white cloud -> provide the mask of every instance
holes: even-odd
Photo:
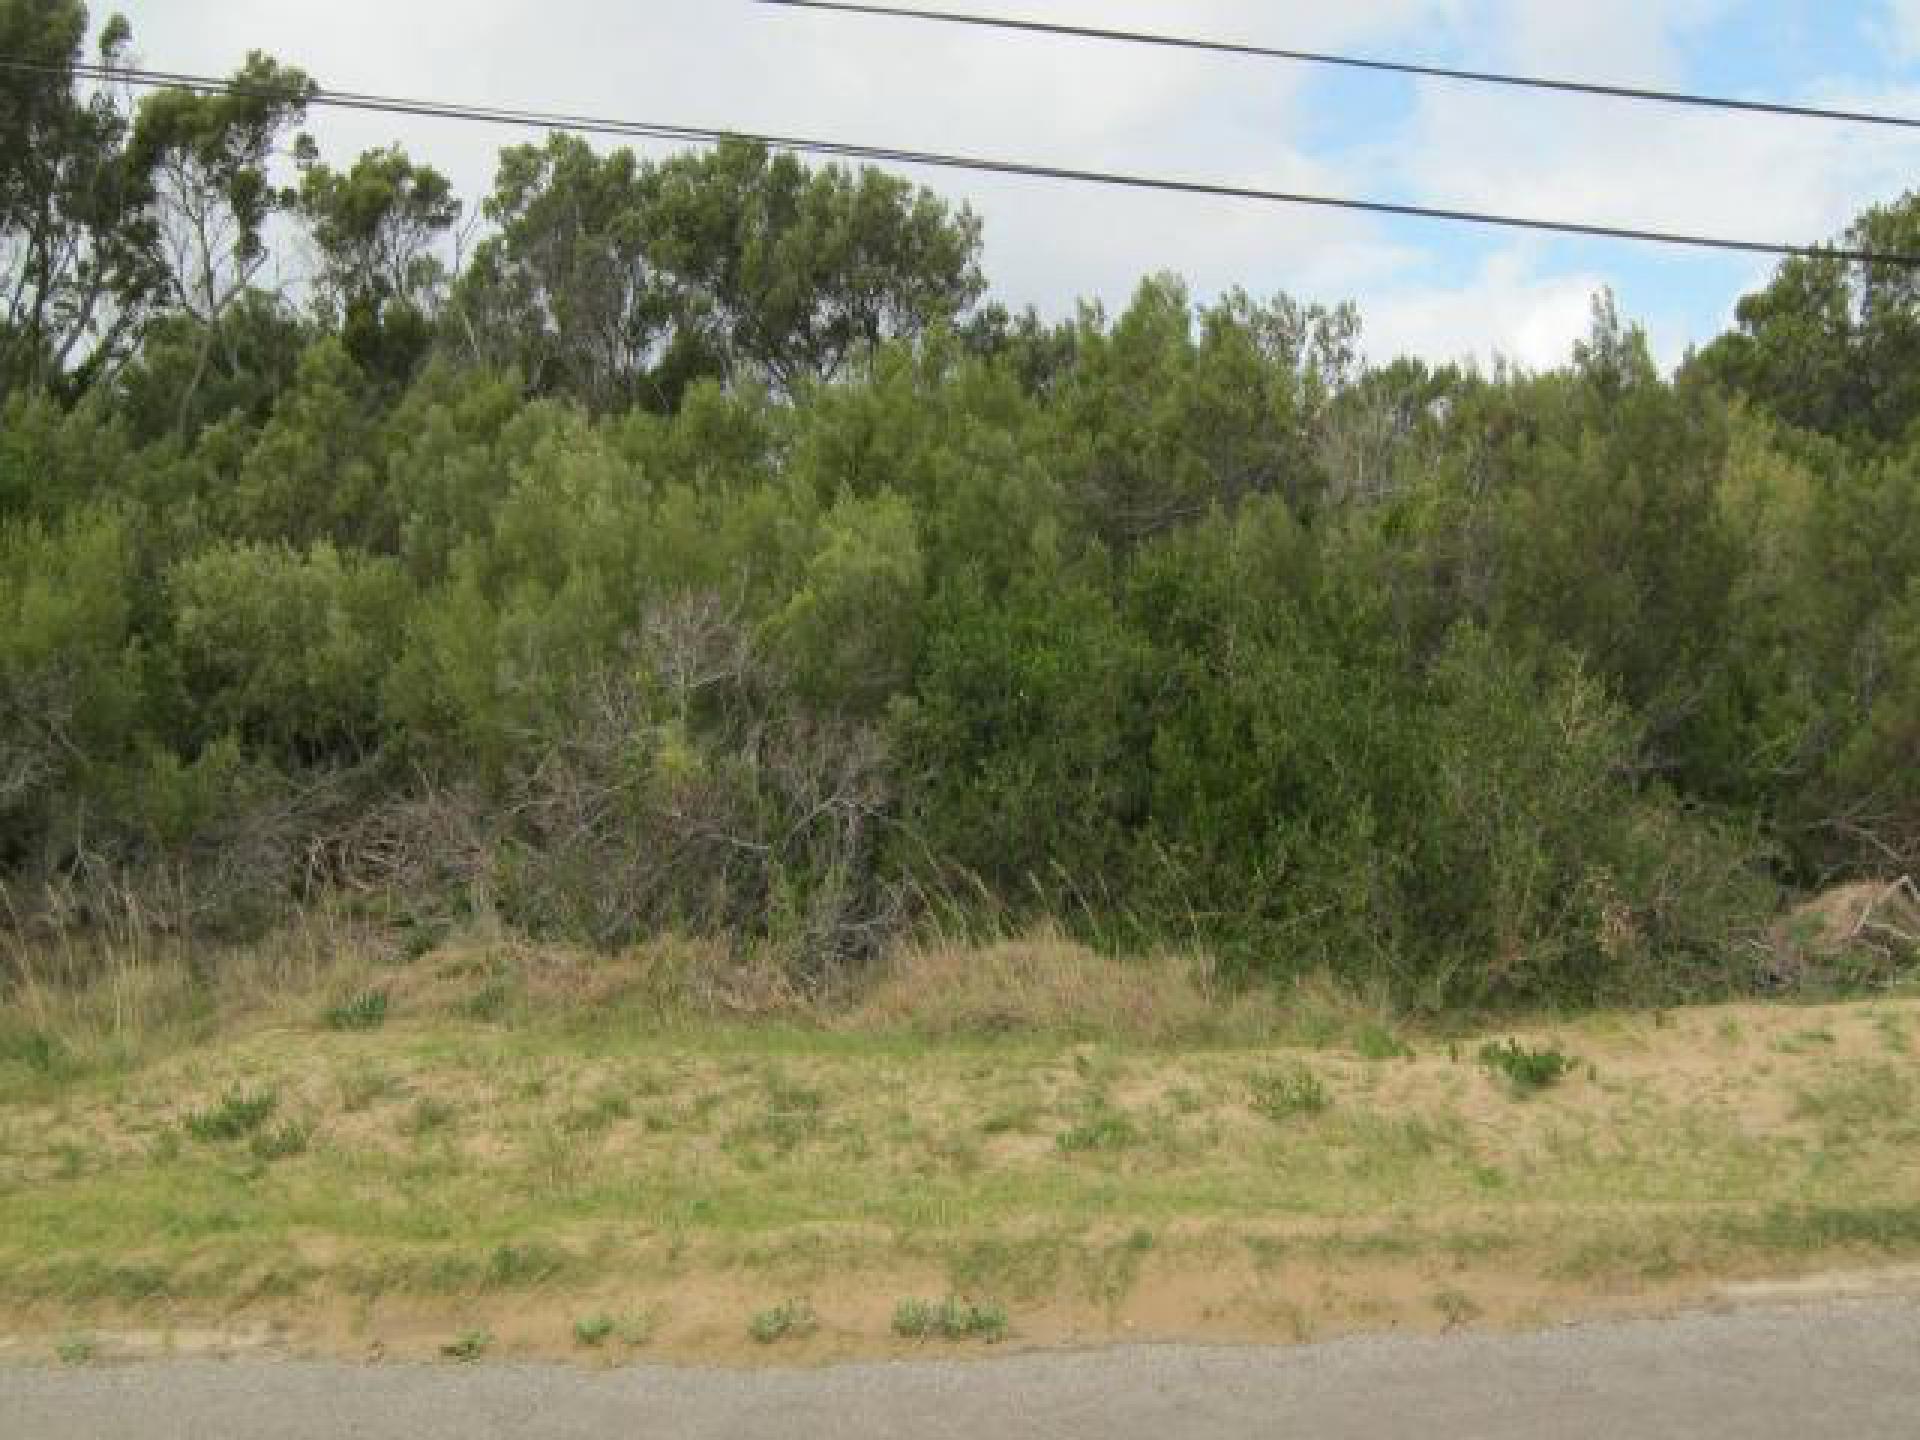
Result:
[[[1884,28],[1890,42],[1901,59],[1910,61],[1920,59],[1920,0],[1887,0]]]
[[[1605,287],[1605,280],[1593,274],[1543,275],[1533,269],[1532,245],[1524,244],[1494,254],[1466,284],[1391,291],[1376,295],[1365,310],[1365,350],[1376,363],[1400,354],[1419,354],[1437,361],[1466,361],[1485,368],[1502,358],[1530,370],[1542,370],[1567,362],[1574,342],[1589,333],[1594,296]]]

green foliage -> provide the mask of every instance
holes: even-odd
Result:
[[[573,1333],[577,1343],[588,1348],[596,1348],[602,1345],[615,1333],[616,1323],[611,1316],[602,1313],[581,1317],[574,1322]]]
[[[92,508],[74,512],[56,524],[0,522],[0,853],[17,863],[45,833],[61,798],[89,788],[106,766],[123,757],[138,727],[143,676],[133,624],[135,568],[132,527],[126,516]]]
[[[96,57],[84,54],[89,12],[81,0],[5,0],[0,5],[0,51],[24,66],[9,73],[0,92],[0,250],[6,257],[5,301],[0,301],[0,401],[23,389],[81,390],[123,363],[152,307],[161,299],[165,273],[158,236],[146,211],[153,191],[151,166],[129,153],[130,116],[116,85],[77,85],[73,67],[82,60],[113,69],[125,64],[132,36],[125,20],[114,16],[101,29]]]
[[[433,339],[432,323],[443,299],[449,274],[434,248],[457,222],[463,209],[446,178],[429,166],[416,165],[397,147],[365,153],[343,174],[322,163],[313,147],[303,148],[298,209],[307,222],[323,265],[317,288],[328,318],[339,326],[347,352],[368,373],[398,384],[410,379]]]
[[[807,381],[832,379],[883,341],[957,318],[980,294],[978,222],[877,169],[809,168],[748,142],[728,142],[709,154],[646,163],[624,149],[600,156],[578,137],[555,135],[542,147],[522,146],[504,152],[486,214],[500,229],[479,247],[455,303],[474,348],[490,363],[515,366],[542,392],[567,394],[597,409],[674,406],[697,378],[763,379],[791,392]]]
[[[756,1313],[751,1317],[748,1328],[749,1337],[758,1344],[769,1345],[787,1340],[799,1340],[811,1337],[819,1328],[819,1318],[807,1301],[795,1299]]]
[[[1559,1050],[1551,1048],[1532,1049],[1522,1046],[1517,1040],[1509,1039],[1505,1044],[1487,1043],[1479,1053],[1480,1063],[1491,1073],[1505,1080],[1512,1093],[1518,1098],[1524,1098],[1554,1086],[1574,1068],[1574,1062]]]
[[[17,282],[0,328],[0,862],[11,924],[95,925],[134,912],[187,939],[252,932],[296,904],[346,892],[442,924],[473,914],[611,949],[663,932],[718,940],[794,997],[828,997],[916,922],[985,936],[1048,920],[1097,947],[1204,949],[1240,984],[1325,972],[1412,1009],[1695,999],[1740,989],[1783,888],[1920,867],[1920,328],[1913,277],[1804,256],[1742,305],[1737,329],[1668,379],[1606,298],[1569,365],[1537,375],[1359,363],[1355,313],[1233,293],[1199,306],[1175,277],[1151,278],[1116,316],[1089,305],[1061,325],[984,310],[975,218],[880,171],[811,166],[743,142],[657,161],[563,137],[506,151],[484,212],[493,229],[456,271],[450,237],[463,209],[442,174],[393,148],[334,167],[301,140],[293,191],[278,169],[314,89],[305,73],[255,53],[232,94],[160,90],[137,106],[71,75],[87,26],[74,0],[0,3],[0,48],[52,67],[8,80],[0,124],[0,236]],[[317,282],[298,307],[262,285],[289,217],[303,223]],[[1911,249],[1912,197],[1861,216],[1855,242]],[[508,975],[483,976],[469,1013],[500,1019],[521,994]],[[1093,1115],[1068,1148],[1119,1144],[1124,1117]],[[742,1141],[788,1149],[806,1126],[778,1119]]]
[[[994,1302],[980,1303],[950,1297],[939,1302],[916,1299],[903,1300],[896,1307],[892,1322],[893,1333],[904,1339],[923,1340],[936,1339],[957,1342],[972,1340],[994,1345],[1005,1339],[1008,1332],[1008,1318],[1004,1307]]]
[[[177,659],[182,679],[196,698],[196,718],[209,738],[229,733],[276,757],[295,761],[364,754],[379,744],[381,685],[398,656],[411,589],[395,561],[338,552],[325,542],[304,555],[276,546],[212,547],[174,570],[169,578]]]
[[[1795,426],[1867,446],[1910,441],[1920,408],[1920,287],[1907,265],[1867,266],[1822,255],[1789,259],[1765,288],[1743,298],[1737,308],[1737,328],[1708,347],[1696,360],[1701,369]],[[1910,192],[1898,200],[1863,211],[1840,239],[1846,248],[1908,254],[1920,239],[1920,193]]]

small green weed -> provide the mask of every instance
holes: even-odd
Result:
[[[904,1339],[962,1341],[975,1340],[992,1345],[1004,1340],[1008,1332],[1008,1319],[1005,1308],[996,1303],[977,1303],[951,1297],[939,1302],[911,1299],[900,1301],[893,1316],[893,1332]]]
[[[576,1342],[585,1347],[598,1348],[614,1335],[617,1322],[609,1315],[601,1313],[596,1315],[581,1317],[574,1322],[573,1331]]]
[[[378,1029],[384,1024],[388,1014],[389,998],[384,990],[369,990],[355,995],[329,1008],[323,1015],[325,1025],[332,1030],[348,1032],[365,1032]]]
[[[440,1347],[440,1352],[444,1357],[464,1363],[471,1363],[481,1358],[492,1345],[493,1339],[489,1332],[478,1329],[466,1331]]]
[[[1505,1080],[1515,1098],[1525,1098],[1552,1087],[1572,1070],[1574,1062],[1557,1048],[1531,1049],[1521,1046],[1517,1040],[1510,1039],[1503,1044],[1487,1043],[1479,1053],[1480,1063],[1491,1073]]]
[[[818,1317],[809,1303],[796,1299],[756,1313],[749,1322],[749,1335],[757,1344],[770,1345],[781,1341],[804,1339],[816,1333],[819,1327]]]
[[[1325,1112],[1331,1105],[1330,1096],[1317,1076],[1305,1066],[1295,1066],[1288,1069],[1254,1076],[1250,1081],[1250,1105],[1256,1113],[1277,1122],[1301,1116],[1312,1116]]]
[[[97,1343],[92,1336],[84,1334],[72,1334],[62,1337],[56,1344],[55,1351],[60,1363],[71,1366],[85,1365],[95,1359],[98,1353]]]
[[[231,1092],[210,1108],[187,1113],[183,1122],[189,1134],[200,1141],[210,1143],[244,1138],[260,1128],[271,1115],[277,1105],[277,1097],[271,1090],[250,1094],[238,1090]]]

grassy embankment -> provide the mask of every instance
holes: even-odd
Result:
[[[1511,1024],[1492,1036],[1396,1026],[1389,1012],[1309,986],[1286,998],[1221,1002],[1190,963],[1108,963],[1054,940],[905,957],[895,978],[828,1013],[806,1011],[697,946],[666,946],[613,963],[472,937],[390,965],[317,944],[259,952],[251,982],[231,960],[221,1009],[179,964],[148,956],[78,989],[40,977],[17,985],[0,1018],[0,1338],[0,1354],[78,1356],[258,1344],[327,1353],[809,1359],[1005,1339],[1040,1344],[1121,1337],[1310,1338],[1363,1329],[1511,1325],[1700,1301],[1733,1282],[1895,1265],[1920,1255],[1920,1000],[1734,1007]],[[1569,1063],[1527,1091],[1525,1057],[1557,1054]],[[1482,1052],[1512,1035],[1525,1053],[1504,1070]]]

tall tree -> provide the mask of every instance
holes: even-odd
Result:
[[[340,329],[349,352],[369,373],[404,381],[427,348],[448,280],[448,269],[437,250],[461,216],[462,207],[444,174],[414,162],[398,147],[368,151],[343,173],[321,163],[309,139],[301,147],[302,180],[298,202],[317,252],[316,292],[323,322]]]
[[[1695,361],[1698,367],[1795,426],[1858,443],[1884,446],[1912,438],[1920,413],[1920,270],[1905,265],[1849,263],[1828,254],[1787,260],[1769,285],[1738,302],[1738,327],[1709,345]],[[1881,253],[1920,253],[1920,192],[1911,192],[1898,201],[1866,210],[1842,237],[1847,247]]]
[[[272,216],[289,206],[293,197],[274,185],[271,170],[289,131],[299,124],[317,87],[305,73],[255,51],[232,77],[229,90],[204,94],[182,89],[158,90],[141,103],[131,142],[134,160],[153,182],[153,214],[169,264],[171,301],[200,329],[194,372],[183,390],[179,418],[184,429],[194,396],[219,345],[229,310],[256,285],[270,258],[265,232]]]
[[[601,156],[579,138],[556,135],[544,145],[506,151],[486,214],[499,230],[482,245],[460,287],[457,314],[473,354],[491,364],[517,364],[534,390],[570,394],[601,410],[637,404],[670,410],[695,379],[756,380],[788,393],[809,380],[836,380],[856,358],[888,340],[918,336],[937,323],[958,321],[981,295],[978,223],[972,215],[876,170],[813,169],[749,143],[731,140],[707,154],[648,164],[625,150]]]
[[[764,146],[735,140],[704,154],[680,155],[660,165],[650,229],[659,261],[676,281],[680,324],[706,324],[729,376],[750,372],[789,392],[804,381],[837,379],[855,358],[890,339],[917,337],[937,322],[956,322],[979,300],[985,286],[979,269],[980,225],[974,214],[872,167],[810,169],[790,155],[771,156]]]
[[[73,69],[83,54],[89,15],[80,0],[0,0],[0,52],[25,63],[0,75],[0,360],[0,391],[67,384],[78,389],[125,358],[163,279],[146,206],[149,196],[145,170],[127,154],[129,119],[124,96],[110,83],[83,94]],[[118,65],[132,34],[117,15],[102,29],[98,62],[110,68]]]

